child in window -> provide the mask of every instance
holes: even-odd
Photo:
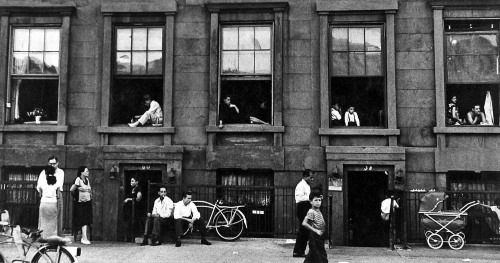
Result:
[[[358,115],[355,111],[355,109],[352,105],[345,114],[344,118],[345,122],[345,126],[360,126],[360,122],[358,116]]]
[[[309,195],[309,199],[312,207],[307,213],[302,224],[306,229],[310,230],[309,241],[309,252],[305,258],[304,263],[312,262],[319,263],[328,262],[326,251],[324,245],[324,234],[326,226],[324,219],[320,210],[321,205],[322,201],[322,196],[319,192],[315,191]]]

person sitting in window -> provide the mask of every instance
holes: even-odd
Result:
[[[221,127],[224,125],[222,124],[240,123],[240,111],[236,105],[232,104],[231,103],[231,96],[227,96],[223,97],[223,101],[220,105],[219,112],[219,126]]]
[[[143,97],[145,101],[145,106],[150,108],[136,121],[128,124],[131,127],[136,127],[140,125],[145,125],[148,121],[152,123],[157,123],[161,122],[163,117],[162,115],[162,111],[159,103],[151,99],[151,97],[149,94],[145,94]]]
[[[459,114],[457,104],[456,106],[457,100],[457,96],[452,96],[450,102],[448,103],[447,116],[447,124],[450,125],[458,125],[463,124],[463,120],[459,118]]]
[[[472,110],[467,113],[467,124],[472,125],[484,125],[486,124],[485,119],[486,121],[485,115],[482,111],[481,113],[480,105],[475,105],[472,109]]]
[[[257,108],[253,110],[250,117],[249,116],[250,123],[255,124],[270,124],[270,112],[268,108],[268,103],[265,101],[261,101],[263,102],[260,102]]]
[[[331,111],[331,125],[334,126],[342,126],[342,123],[341,118],[342,120],[341,113],[342,115],[341,109],[338,103],[334,103],[332,106]]]
[[[345,126],[360,126],[360,122],[358,116],[358,115],[355,111],[355,109],[352,105],[345,114],[344,118],[345,124]]]

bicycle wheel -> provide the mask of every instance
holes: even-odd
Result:
[[[240,212],[228,209],[229,210],[223,210],[218,213],[215,217],[215,223],[216,231],[220,239],[227,241],[233,241],[238,239],[243,232],[244,224],[243,216],[240,213]]]
[[[31,262],[34,263],[72,263],[76,262],[76,261],[70,252],[63,247],[57,246],[44,246],[39,249],[33,257]]]

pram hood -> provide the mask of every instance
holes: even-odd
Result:
[[[428,192],[420,201],[419,213],[420,212],[438,212],[443,210],[443,201],[447,195],[443,192]]]

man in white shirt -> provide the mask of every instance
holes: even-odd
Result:
[[[156,246],[161,244],[161,230],[162,226],[167,224],[171,221],[172,217],[172,211],[174,207],[173,202],[170,198],[166,196],[167,192],[167,188],[163,186],[158,190],[159,197],[155,200],[152,212],[147,214],[147,218],[143,242],[139,245],[143,246],[148,244],[148,238],[152,232],[151,242],[151,246]]]
[[[299,225],[299,229],[297,235],[296,241],[293,252],[293,257],[305,257],[305,251],[307,244],[309,234],[307,229],[301,225],[308,211],[311,207],[309,196],[311,192],[311,188],[309,184],[313,179],[314,172],[309,169],[305,169],[303,173],[303,178],[297,185],[295,189],[295,199],[297,206],[296,215],[298,219]]]
[[[176,247],[181,247],[181,237],[184,232],[183,229],[187,227],[187,228],[192,229],[195,224],[200,231],[201,237],[201,244],[207,245],[211,245],[211,242],[208,241],[205,236],[206,232],[206,225],[205,221],[201,218],[196,206],[192,201],[192,191],[187,191],[182,194],[183,199],[175,204],[174,217],[175,221],[176,235]]]
[[[131,127],[136,127],[140,124],[144,126],[149,119],[152,123],[158,123],[162,121],[163,117],[161,108],[159,103],[151,99],[151,95],[147,94],[142,98],[144,98],[146,107],[150,107],[149,108],[136,122],[127,124]]]

